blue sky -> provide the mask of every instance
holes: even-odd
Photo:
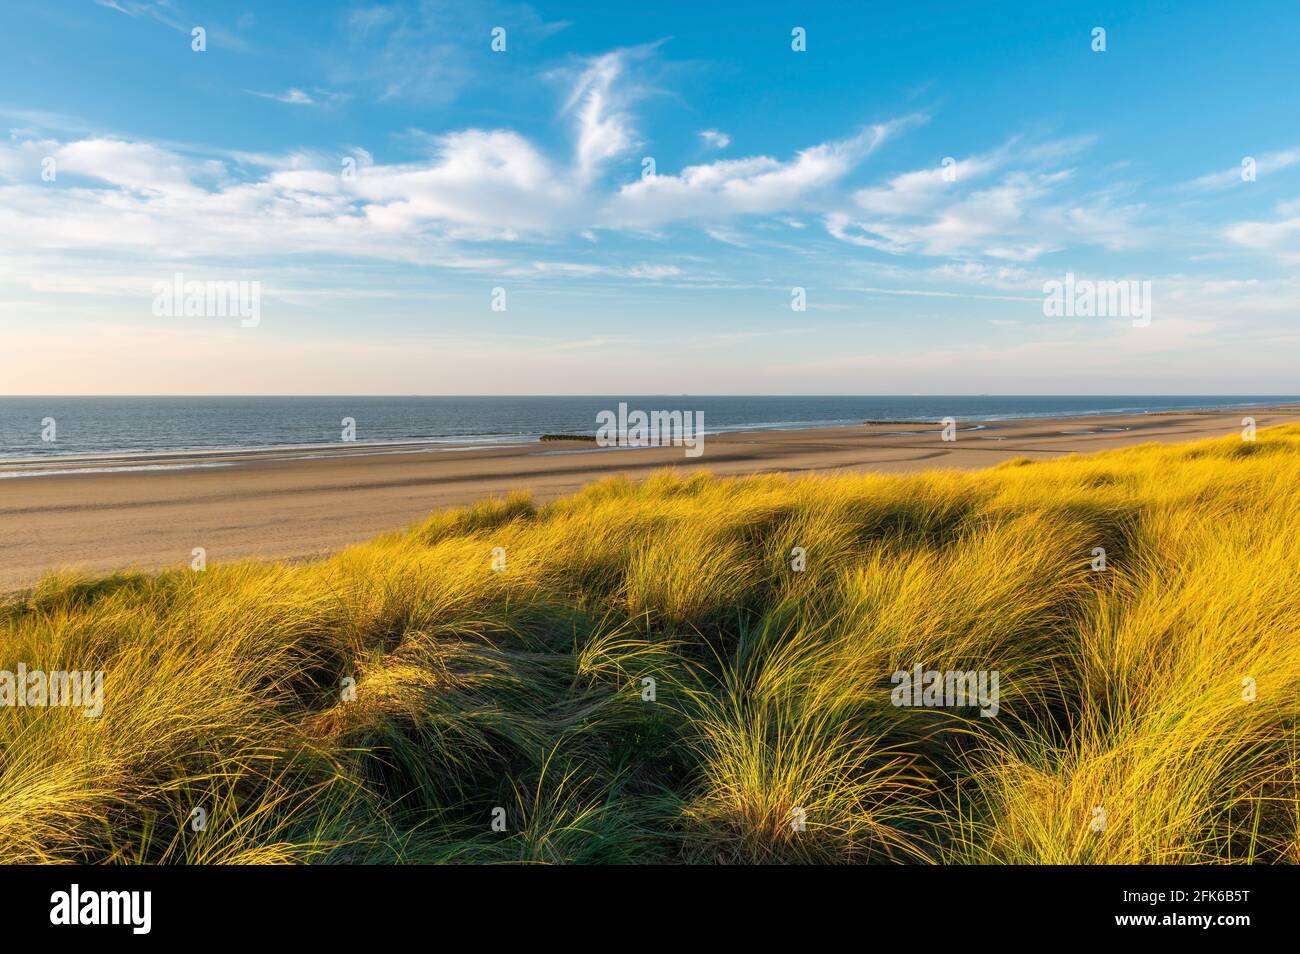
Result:
[[[1012,3],[814,4],[205,3],[188,0],[6,0],[0,22],[0,393],[1293,393],[1300,356],[1300,85],[1294,78],[1300,11],[1294,2]],[[1044,317],[1042,284],[1070,273],[1092,280],[1151,282],[1152,320]],[[188,280],[261,282],[261,321],[253,328],[224,317],[155,317],[152,287],[179,272]],[[806,288],[807,310],[792,311],[792,288]],[[792,28],[805,28],[806,51],[791,50]],[[505,28],[506,51],[491,50],[493,27]],[[206,51],[192,51],[192,28],[206,30]],[[493,288],[506,289],[506,310],[491,309]],[[1106,51],[1092,50],[1094,27],[1106,29]],[[1239,174],[1246,156],[1256,161],[1254,182]]]

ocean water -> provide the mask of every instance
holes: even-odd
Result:
[[[132,454],[196,450],[292,447],[340,444],[344,418],[354,418],[356,443],[378,445],[409,442],[437,444],[502,444],[531,441],[544,433],[594,435],[597,413],[627,402],[629,409],[703,412],[706,432],[861,424],[865,421],[937,421],[948,415],[960,421],[1181,410],[1300,401],[1295,396],[861,396],[656,396],[424,397],[0,397],[0,459]],[[53,441],[42,439],[50,432],[47,419],[53,419]]]

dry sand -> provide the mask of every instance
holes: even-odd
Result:
[[[731,475],[762,472],[914,471],[931,468],[980,469],[1019,455],[1037,459],[1128,446],[1148,441],[1175,442],[1240,433],[1242,414],[1251,414],[1261,427],[1300,420],[1300,406],[1274,409],[1041,419],[990,423],[962,422],[955,442],[942,442],[937,425],[888,425],[720,434],[706,437],[703,456],[687,459],[681,448],[603,449],[576,441],[465,449],[344,446],[312,450],[193,454],[0,465],[0,592],[28,587],[48,571],[73,568],[91,572],[189,565],[193,548],[204,547],[210,564],[247,558],[299,560],[319,556],[421,519],[431,511],[517,490],[531,491],[539,502],[574,492],[591,481],[622,473],[637,479],[664,467]],[[106,467],[163,467],[195,464],[217,465],[197,469],[86,471]],[[51,476],[9,476],[49,469],[83,471]]]

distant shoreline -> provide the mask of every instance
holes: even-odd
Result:
[[[517,447],[531,447],[539,443],[594,442],[594,423],[591,434],[543,432],[536,434],[504,434],[467,438],[451,436],[414,439],[369,440],[261,445],[233,445],[121,451],[75,452],[8,456],[0,448],[0,479],[41,475],[39,471],[56,471],[55,477],[70,473],[197,469],[201,467],[224,467],[257,461],[427,453],[461,453]],[[1156,409],[1139,411],[1086,411],[1052,414],[1013,414],[975,418],[955,417],[959,426],[989,428],[1013,423],[1124,417],[1133,415],[1154,416],[1216,414],[1242,410],[1300,410],[1300,402],[1237,402],[1220,405],[1193,405],[1177,410]],[[774,422],[763,425],[735,425],[705,429],[709,437],[870,427],[912,428],[941,425],[940,419],[867,419],[858,423]]]
[[[51,570],[71,568],[90,573],[188,566],[195,548],[203,548],[209,565],[245,559],[307,560],[406,526],[436,510],[521,491],[542,503],[577,492],[594,481],[622,475],[636,481],[665,468],[727,476],[761,473],[801,475],[859,472],[901,474],[930,469],[976,470],[1014,459],[1043,460],[1158,441],[1167,443],[1240,435],[1242,416],[1251,416],[1260,428],[1300,421],[1300,407],[1228,408],[1207,413],[1095,415],[962,424],[954,441],[943,441],[938,428],[917,429],[890,425],[732,432],[707,436],[702,457],[686,458],[681,447],[605,448],[578,441],[467,447],[454,452],[422,446],[376,452],[366,446],[334,453],[274,451],[161,456],[143,464],[136,459],[114,470],[99,460],[75,466],[48,460],[26,466],[28,470],[57,469],[61,473],[35,478],[0,479],[0,593],[31,585]]]

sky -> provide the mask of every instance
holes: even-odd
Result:
[[[0,394],[1295,394],[1300,365],[1300,3],[1270,2],[741,3],[201,2],[197,0],[6,0],[0,10]],[[1080,281],[1150,282],[1150,322],[1123,315],[1045,315],[1044,285],[1072,274]],[[179,273],[186,282],[257,282],[257,322],[221,315],[157,314],[157,290]]]

